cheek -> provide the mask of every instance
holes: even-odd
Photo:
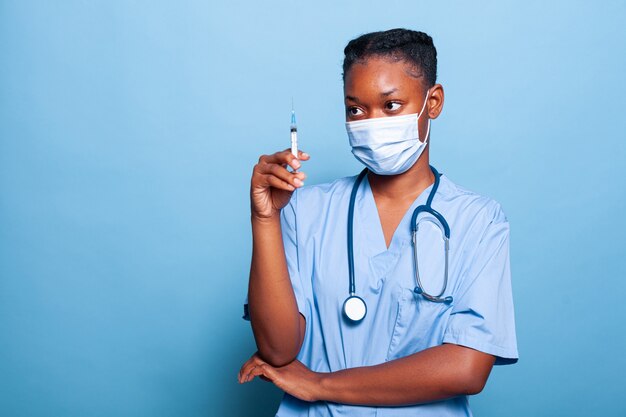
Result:
[[[419,137],[422,142],[427,138],[427,134],[429,134],[428,129],[429,131],[428,125],[429,127],[429,120],[426,116],[426,114],[425,114],[418,119],[418,129]]]

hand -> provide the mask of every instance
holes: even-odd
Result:
[[[321,400],[321,386],[322,374],[314,372],[309,369],[299,361],[295,360],[289,364],[278,368],[273,367],[265,362],[256,353],[241,367],[238,378],[240,383],[250,382],[257,376],[272,383],[285,392],[304,401],[312,402]]]
[[[268,219],[278,215],[280,211],[289,201],[294,190],[304,184],[304,180],[307,176],[302,172],[289,172],[286,168],[290,166],[295,170],[299,169],[301,165],[299,160],[306,161],[310,158],[308,154],[298,151],[298,158],[294,157],[289,149],[286,150],[269,155],[263,155],[259,158],[259,162],[255,165],[251,181],[251,197],[252,215],[257,218],[262,219]]]

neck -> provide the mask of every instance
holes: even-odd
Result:
[[[428,156],[427,152],[424,152],[416,163],[410,169],[403,173],[398,175],[378,175],[368,170],[368,180],[373,193],[377,197],[393,201],[414,200],[429,186],[436,180],[430,168]]]

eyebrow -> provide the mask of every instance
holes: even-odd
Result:
[[[392,89],[388,91],[384,92],[383,92],[379,95],[382,97],[386,97],[398,91],[397,87]],[[347,100],[353,101],[358,103],[360,102],[358,98],[354,96],[346,95],[345,98]]]
[[[394,88],[390,90],[382,93],[380,95],[383,97],[389,96],[390,95],[399,90],[396,88]]]

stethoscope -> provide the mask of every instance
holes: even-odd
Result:
[[[434,167],[430,166],[435,180],[425,205],[418,206],[413,212],[411,221],[414,265],[416,286],[413,292],[432,302],[450,304],[454,299],[450,296],[442,297],[447,288],[450,229],[448,223],[441,214],[432,208],[432,201],[438,189],[440,179],[440,175]],[[417,219],[421,213],[428,213],[436,219],[443,233],[445,259],[444,278],[441,290],[438,295],[431,295],[424,290],[420,279],[417,248],[417,234],[419,227]],[[355,285],[353,239],[354,208],[358,189],[367,172],[367,167],[358,176],[352,189],[349,205],[347,238],[348,244],[349,294],[343,305],[343,312],[348,319],[356,323],[361,321],[367,313],[367,307],[365,301],[360,297],[356,295]]]

